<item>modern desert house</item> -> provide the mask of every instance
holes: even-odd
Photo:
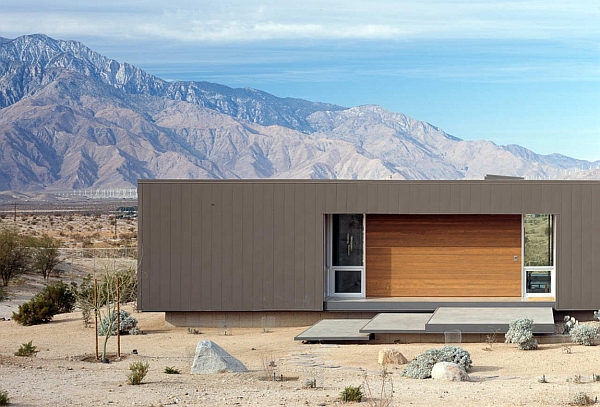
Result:
[[[254,325],[263,315],[276,315],[280,324],[301,325],[332,317],[370,316],[384,312],[432,312],[439,307],[549,307],[561,311],[598,309],[600,305],[600,181],[539,181],[499,179],[475,181],[316,180],[140,180],[138,185],[139,207],[139,249],[140,253],[138,307],[143,311],[165,311],[167,322],[179,326],[215,325],[217,321],[230,320],[241,325]]]

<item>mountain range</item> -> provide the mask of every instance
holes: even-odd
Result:
[[[291,98],[280,98],[256,89],[235,89],[209,82],[165,81],[127,63],[118,62],[95,52],[79,42],[58,40],[39,34],[10,39],[0,38],[0,191],[68,190],[86,188],[131,188],[142,178],[256,178],[423,179],[480,179],[489,173],[540,179],[600,179],[600,163],[574,159],[559,154],[541,155],[518,145],[499,146],[490,141],[465,141],[446,133],[438,127],[374,105],[346,107]]]

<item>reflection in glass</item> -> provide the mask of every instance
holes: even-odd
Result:
[[[553,240],[553,216],[544,214],[528,214],[524,216],[524,266],[553,266],[553,261],[554,255],[553,251],[554,247]]]

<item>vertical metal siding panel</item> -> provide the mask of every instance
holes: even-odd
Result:
[[[254,194],[253,184],[249,183],[244,183],[242,187],[243,191],[242,226],[242,234],[243,238],[242,245],[243,270],[242,283],[242,310],[252,310],[253,304],[253,296],[254,274],[253,265],[254,243],[254,224],[253,220],[254,214],[254,210],[253,206],[254,200],[253,192]]]
[[[367,188],[367,213],[376,213],[378,205],[377,200],[378,199],[377,194],[377,185],[374,183],[368,183]]]
[[[540,213],[545,214],[550,214],[552,205],[552,185],[548,184],[540,185],[541,192],[540,209]]]
[[[170,210],[171,222],[169,231],[171,244],[170,267],[170,280],[169,301],[168,310],[177,310],[181,309],[181,280],[182,236],[182,207],[181,184],[171,184],[171,192],[168,196],[170,199]]]
[[[152,293],[154,289],[154,286],[158,285],[158,275],[159,269],[155,266],[157,263],[152,261],[154,257],[160,254],[158,250],[154,250],[154,256],[152,256],[153,250],[153,236],[158,236],[155,232],[157,226],[158,218],[154,216],[157,214],[156,205],[153,205],[153,185],[149,184],[139,184],[138,188],[139,204],[138,229],[138,233],[141,239],[138,243],[139,247],[138,252],[141,257],[141,269],[138,275],[138,281],[141,281],[141,289],[138,289],[138,302],[142,310],[148,310],[155,309]]]
[[[324,184],[320,183],[316,185],[316,192],[315,215],[317,220],[316,243],[316,257],[314,263],[316,273],[316,277],[313,283],[315,296],[314,301],[316,310],[323,310],[323,305],[325,282],[325,263],[326,249],[324,237],[325,228],[324,227],[324,215],[326,212],[326,201],[325,196],[328,187]]]
[[[561,211],[561,207],[562,199],[561,194],[563,193],[563,189],[561,185],[552,184],[552,188],[551,205],[550,213],[555,214],[559,214]]]
[[[573,221],[572,216],[572,194],[570,186],[564,185],[561,193],[562,201],[561,206],[562,208],[557,233],[560,233],[560,245],[557,249],[557,255],[560,259],[558,272],[560,273],[560,277],[556,283],[560,283],[557,287],[557,300],[559,309],[574,309],[576,302],[572,295],[573,278],[572,261],[572,225]]]
[[[368,211],[368,188],[367,183],[362,183],[358,184],[357,191],[358,200],[357,201],[357,211],[353,213],[367,213]]]
[[[337,202],[337,189],[338,183],[329,183],[325,185],[327,191],[325,196],[326,200],[326,206],[325,213],[335,213],[337,210],[336,206]]]
[[[592,241],[593,237],[592,228],[592,189],[591,185],[583,185],[581,189],[581,205],[582,227],[581,260],[582,289],[581,300],[583,309],[592,309],[594,304],[593,297],[593,274],[594,270],[592,264],[592,258],[593,254],[592,247]]]
[[[439,189],[440,187],[440,209],[439,214],[447,214],[452,213],[452,186],[448,183],[441,183]]]
[[[430,192],[429,185],[428,183],[421,183],[417,186],[419,186],[418,200],[419,204],[418,213],[423,214],[430,214],[430,200],[431,200],[429,192]]]
[[[222,187],[222,195],[221,204],[222,212],[221,227],[222,231],[221,242],[222,247],[221,256],[222,273],[221,274],[221,286],[219,291],[221,296],[221,310],[231,309],[234,300],[233,291],[233,278],[238,279],[240,276],[235,276],[233,264],[234,251],[236,250],[234,243],[234,230],[233,226],[234,212],[234,201],[233,186],[230,184],[224,184]]]
[[[286,278],[285,259],[285,249],[287,246],[287,240],[285,222],[285,214],[286,210],[285,205],[285,184],[279,183],[274,185],[274,257],[273,264],[275,277],[273,295],[273,306],[275,310],[284,310],[286,305],[285,298],[285,282]]]
[[[252,288],[252,310],[258,311],[263,309],[263,277],[264,270],[263,265],[263,254],[265,250],[264,242],[263,225],[264,220],[262,215],[264,210],[264,184],[258,183],[253,185],[253,230],[252,237],[253,241],[252,272],[253,283]]]
[[[230,249],[230,253],[232,262],[231,299],[231,303],[223,303],[223,310],[228,311],[238,311],[244,309],[244,275],[248,272],[247,265],[244,261],[244,255],[243,250],[246,237],[244,234],[244,192],[243,185],[237,183],[232,185],[232,192],[233,196],[232,203],[232,219],[231,232],[232,244]]]
[[[596,183],[592,185],[591,208],[592,213],[590,221],[591,235],[591,256],[592,262],[591,266],[592,284],[592,297],[594,301],[592,309],[600,309],[600,183]]]
[[[389,212],[389,183],[378,183],[377,193],[378,197],[377,196],[378,202],[377,213],[382,213],[384,214]]]
[[[492,212],[491,193],[491,187],[490,183],[483,183],[485,184],[481,184],[481,198],[480,213],[483,214],[491,214]]]
[[[173,252],[172,250],[170,230],[171,226],[171,211],[172,211],[170,198],[171,194],[171,185],[167,184],[160,184],[160,213],[159,217],[161,225],[160,228],[160,245],[161,255],[159,259],[160,263],[160,274],[159,278],[160,282],[159,300],[160,310],[168,310],[170,303],[170,286],[172,275],[170,260]]]
[[[347,213],[348,193],[348,185],[344,183],[339,183],[337,186],[336,202],[335,209],[334,213]]]
[[[481,208],[482,200],[482,184],[472,184],[470,190],[470,213],[475,214],[481,214],[482,212]]]
[[[274,273],[274,219],[274,184],[265,184],[263,194],[263,211],[262,215],[263,233],[262,239],[263,260],[262,271],[263,285],[262,290],[263,294],[262,303],[262,308],[266,310],[274,310],[274,282],[277,277]]]
[[[395,182],[390,182],[389,190],[388,205],[388,213],[393,214],[398,213],[399,209],[399,204],[400,190],[398,184]],[[365,213],[361,211],[360,213]]]
[[[316,210],[316,186],[313,184],[307,184],[305,188],[305,200],[303,213],[305,226],[305,232],[304,239],[305,243],[304,262],[304,286],[303,309],[316,309],[317,303],[316,298],[321,300],[323,296],[318,294],[322,289],[323,285],[322,274],[322,261],[319,266],[320,252],[322,253],[322,247],[320,251],[318,245],[319,237],[323,233],[317,229],[318,219],[321,215]],[[320,281],[321,290],[318,290],[318,284]],[[356,195],[355,188],[352,195]]]
[[[575,303],[578,309],[582,308],[583,279],[582,272],[582,223],[583,221],[582,216],[581,195],[582,193],[580,185],[574,184],[572,188],[572,231],[571,248],[572,252],[571,267],[572,272],[571,277],[573,281],[571,288],[571,295],[574,300],[576,299]]]
[[[491,214],[497,214],[501,213],[502,207],[502,192],[500,186],[498,182],[492,182],[490,186],[491,186]]]
[[[295,184],[294,199],[294,233],[295,237],[294,258],[294,309],[304,309],[305,305],[304,301],[305,297],[305,281],[306,265],[305,261],[306,231],[306,209],[305,204],[306,192],[305,194],[306,186],[303,184]]]
[[[429,198],[429,203],[427,207],[427,213],[434,214],[439,214],[440,210],[441,201],[441,197],[440,184],[438,183],[432,183],[428,184],[429,194],[428,192]]]
[[[295,246],[296,243],[294,225],[295,225],[295,208],[296,202],[295,189],[293,184],[286,184],[284,187],[284,261],[283,269],[284,287],[284,309],[289,310],[293,310],[295,306],[294,302],[295,298]]]
[[[200,203],[201,207],[200,213],[201,219],[201,240],[200,244],[201,252],[200,262],[201,272],[201,309],[205,311],[214,310],[212,300],[212,250],[212,239],[213,239],[211,227],[212,227],[211,207],[212,189],[212,184],[204,184],[202,190],[201,199]]]
[[[211,309],[216,310],[222,310],[222,261],[224,248],[222,244],[223,236],[223,184],[213,184],[211,192],[211,200],[209,209],[211,216],[211,283],[210,287],[211,291]]]
[[[192,184],[188,183],[181,185],[181,216],[182,220],[181,231],[181,262],[180,266],[181,270],[180,297],[180,309],[188,311],[192,310],[191,305],[192,255],[192,228],[191,224],[192,208],[191,198]]]
[[[460,214],[468,214],[473,213],[471,206],[471,186],[467,184],[460,184]]]
[[[416,214],[420,213],[420,183],[414,183],[409,186],[409,214]]]
[[[522,184],[512,184],[511,187],[511,201],[510,212],[514,214],[522,214],[522,188],[523,190]]]
[[[540,185],[538,184],[532,184],[531,187],[531,201],[533,205],[532,212],[529,213],[536,214],[541,214],[542,206],[541,204],[542,200],[542,190]]]
[[[347,190],[346,188],[347,196],[347,202],[346,209],[348,213],[363,213],[358,211],[358,184],[353,183],[351,184],[347,184]]]
[[[501,213],[505,214],[511,212],[512,202],[512,189],[511,185],[506,183],[502,183],[500,190],[501,190]]]
[[[450,208],[450,213],[455,214],[459,214],[461,209],[461,185],[462,184],[454,182],[450,184],[451,188],[451,192],[450,197],[451,197]]]
[[[191,193],[191,230],[192,236],[190,244],[192,248],[191,259],[190,305],[191,309],[198,311],[203,310],[202,305],[202,259],[203,255],[202,238],[202,208],[201,197],[204,192],[206,185],[193,183]]]

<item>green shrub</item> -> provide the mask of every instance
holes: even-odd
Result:
[[[129,368],[131,372],[128,376],[128,383],[132,385],[137,385],[141,384],[149,369],[149,363],[135,362],[131,364]]]
[[[592,326],[588,325],[584,325],[580,324],[575,326],[571,328],[570,333],[571,339],[573,342],[587,346],[591,346],[594,345],[599,334],[598,329]]]
[[[20,347],[17,352],[14,353],[15,356],[19,356],[26,357],[36,356],[39,351],[38,351],[36,346],[32,345],[32,341],[31,341],[27,343],[23,343]]]
[[[173,367],[167,367],[169,366],[165,367],[164,372],[166,374],[180,374],[180,371],[177,369]]]
[[[520,318],[510,322],[509,329],[505,335],[505,343],[510,343],[517,344],[519,350],[533,350],[538,348],[538,344],[537,340],[533,338],[533,320],[529,318]]]
[[[10,404],[10,399],[8,395],[8,392],[1,389],[0,390],[0,406],[5,406],[9,404]]]
[[[61,281],[46,286],[43,291],[38,294],[48,300],[53,302],[57,307],[57,313],[68,313],[74,310],[76,299],[75,293],[76,291],[76,284],[72,283],[68,285]]]
[[[401,376],[417,379],[425,379],[431,377],[431,372],[435,364],[439,362],[450,362],[458,364],[468,371],[472,366],[472,362],[469,353],[460,347],[452,346],[446,346],[440,349],[430,349],[418,355],[415,359],[411,361],[403,371]]]
[[[49,300],[39,295],[37,295],[29,301],[19,306],[17,314],[13,312],[12,318],[21,325],[28,326],[50,322],[55,314],[56,315],[58,311],[56,304]]]
[[[360,385],[358,386],[347,386],[341,393],[340,391],[339,399],[344,402],[361,402],[363,397],[362,386]]]

